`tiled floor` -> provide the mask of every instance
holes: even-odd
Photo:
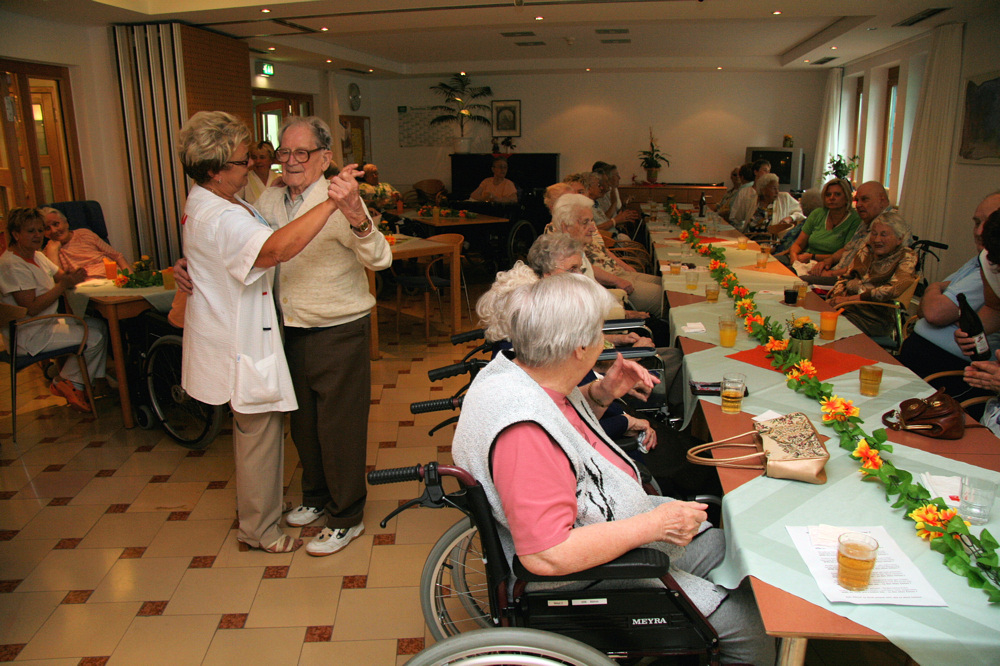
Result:
[[[382,528],[377,523],[401,501],[419,493],[416,482],[370,487],[365,534],[336,556],[312,558],[303,551],[277,556],[239,549],[234,535],[235,493],[230,431],[226,430],[202,453],[179,448],[163,431],[124,430],[116,401],[99,401],[99,419],[82,417],[51,397],[39,371],[30,368],[19,375],[19,435],[16,449],[10,439],[10,392],[0,392],[0,661],[50,665],[105,664],[341,664],[383,666],[402,664],[431,641],[424,624],[417,592],[423,561],[437,537],[460,517],[454,510],[407,510]],[[450,428],[429,438],[426,431],[448,414],[410,415],[408,403],[448,396],[465,382],[461,377],[431,385],[425,371],[459,360],[468,347],[454,348],[443,334],[426,343],[421,322],[405,319],[403,342],[396,345],[392,314],[382,310],[382,359],[373,364],[367,464],[384,468],[449,459]],[[890,646],[813,642],[807,664],[865,663],[902,663],[899,652]],[[286,440],[285,479],[288,500],[297,501],[301,474],[294,446]],[[307,537],[318,528],[287,529]]]

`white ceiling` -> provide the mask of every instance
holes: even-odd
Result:
[[[997,0],[695,0],[526,0],[518,8],[513,0],[332,0],[255,2],[251,0],[0,0],[0,8],[51,20],[92,25],[178,20],[240,38],[269,60],[322,69],[347,69],[382,78],[441,75],[461,70],[481,73],[592,71],[761,70],[806,69],[819,58],[836,57],[826,67],[840,65],[923,34],[940,23],[975,20],[986,13],[1000,13]],[[933,6],[950,9],[911,27],[892,27],[896,23]],[[533,34],[506,38],[501,32],[529,32]],[[610,28],[615,34],[597,34]],[[520,46],[516,42],[543,42]],[[627,43],[601,42],[625,39]]]

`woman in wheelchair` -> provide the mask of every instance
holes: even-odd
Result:
[[[33,208],[17,208],[10,211],[6,222],[10,248],[0,256],[0,294],[4,303],[26,308],[28,317],[56,314],[59,299],[65,292],[86,279],[86,271],[82,267],[68,273],[52,263],[41,251],[45,226],[41,212]],[[18,329],[16,350],[10,350],[11,355],[35,355],[45,351],[80,344],[87,328],[87,347],[83,354],[90,380],[106,377],[106,326],[102,320],[86,317],[83,324],[79,319],[52,318],[30,323]],[[50,392],[55,396],[65,398],[72,408],[82,412],[92,411],[83,390],[85,384],[76,359],[68,359],[51,385]],[[3,334],[9,349],[8,332],[4,329]]]
[[[766,635],[747,582],[730,592],[703,578],[722,561],[725,551],[724,533],[705,522],[707,505],[646,495],[639,483],[634,463],[601,431],[597,421],[611,402],[640,383],[650,387],[654,381],[639,364],[619,359],[604,378],[580,390],[577,386],[604,347],[600,329],[611,300],[606,291],[592,281],[577,275],[563,273],[519,288],[510,295],[507,313],[509,334],[517,358],[502,353],[478,374],[465,399],[453,442],[453,458],[483,485],[490,502],[508,561],[516,554],[527,571],[540,575],[563,575],[606,563],[639,546],[661,549],[671,557],[671,574],[720,636],[723,661],[771,665],[774,660],[774,642]],[[659,580],[629,581],[627,587],[662,586]],[[613,585],[605,580],[594,587]]]

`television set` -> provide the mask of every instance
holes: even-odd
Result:
[[[767,159],[771,164],[771,172],[779,176],[779,190],[786,191],[803,189],[803,168],[804,156],[801,148],[768,147],[746,147],[746,162],[753,162],[759,159]]]

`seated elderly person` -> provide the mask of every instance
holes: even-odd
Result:
[[[271,167],[276,161],[274,148],[270,141],[265,140],[259,142],[251,149],[250,154],[253,160],[253,166],[250,170],[247,184],[244,190],[242,198],[250,204],[255,204],[265,190],[278,180],[279,176]]]
[[[806,220],[797,238],[789,250],[788,259],[791,264],[798,262],[806,264],[812,261],[824,261],[842,248],[853,237],[861,223],[861,219],[852,206],[852,189],[850,183],[844,179],[834,178],[824,185],[821,193],[823,206],[812,211]]]
[[[363,169],[364,174],[363,180],[359,185],[359,192],[362,199],[369,208],[382,211],[393,205],[403,197],[390,183],[380,182],[378,166],[370,163],[365,165]]]
[[[754,186],[761,176],[770,173],[771,164],[768,160],[760,159],[750,164],[741,167],[741,177],[745,182],[735,197],[727,220],[737,229],[741,229],[752,215],[755,209],[754,203],[757,196]]]
[[[610,183],[606,174],[595,170],[586,176],[587,196],[593,200],[594,214],[595,223],[599,231],[603,232],[615,239],[629,240],[627,236],[621,233],[617,225],[633,221],[639,216],[635,210],[622,210],[613,216],[608,216],[605,212],[604,198],[610,189]]]
[[[767,173],[758,178],[755,182],[754,187],[756,198],[753,204],[751,213],[743,229],[743,234],[769,234],[773,236],[777,236],[790,229],[805,218],[797,201],[787,193],[778,191],[779,179],[776,174]]]
[[[26,317],[56,314],[59,297],[86,278],[85,269],[63,270],[47,259],[40,250],[43,237],[43,223],[41,211],[33,208],[14,208],[7,216],[8,249],[0,255],[0,302],[27,309]],[[19,355],[38,354],[44,351],[78,345],[87,333],[87,346],[83,355],[91,380],[105,377],[106,367],[106,327],[103,320],[87,317],[85,326],[80,320],[71,318],[50,318],[26,324],[19,329],[15,353]],[[69,357],[63,364],[59,374],[50,384],[50,392],[57,397],[63,397],[73,409],[83,412],[91,412],[84,390],[83,376],[76,358]],[[5,326],[2,332],[5,344],[9,350],[8,330]]]
[[[828,296],[828,303],[836,307],[849,302],[859,302],[863,305],[844,308],[844,315],[870,337],[885,335],[893,325],[893,313],[889,308],[864,305],[867,302],[888,302],[899,298],[916,280],[916,253],[905,245],[910,236],[908,227],[896,212],[882,213],[872,226],[867,245],[859,251],[847,274],[838,281]]]
[[[733,592],[714,585],[704,577],[724,559],[725,535],[705,522],[707,505],[647,495],[638,481],[637,469],[625,453],[604,435],[597,421],[611,403],[638,383],[650,381],[643,367],[619,359],[604,377],[580,390],[577,386],[603,349],[601,326],[610,300],[606,293],[591,281],[565,273],[517,289],[510,297],[509,332],[516,358],[502,353],[477,375],[466,397],[453,441],[453,458],[479,481],[489,498],[507,560],[516,554],[526,569],[541,576],[569,574],[610,561],[635,548],[645,546],[663,551],[671,557],[671,574],[719,635],[723,661],[730,663],[773,664],[775,656],[773,639],[766,636],[747,581]],[[628,587],[660,587],[660,580],[627,581]],[[587,583],[593,590],[622,582]]]
[[[551,227],[554,231],[566,233],[583,243],[586,256],[591,264],[594,278],[605,287],[624,290],[635,309],[649,313],[655,317],[663,317],[663,292],[661,280],[656,276],[639,273],[616,257],[608,250],[594,224],[594,210],[592,200],[585,196],[576,194],[564,194],[555,203]]]
[[[128,268],[129,265],[123,254],[112,247],[91,230],[86,228],[71,230],[64,214],[56,208],[47,207],[39,209],[44,221],[44,234],[48,241],[43,250],[46,257],[64,271],[71,272],[81,267],[85,272],[87,278],[105,278],[104,258],[113,260],[119,268]]]
[[[502,158],[494,158],[491,168],[493,175],[483,180],[477,188],[471,193],[469,199],[477,201],[499,203],[515,203],[519,200],[516,186],[512,181],[506,178],[508,167],[507,161]]]
[[[716,206],[715,212],[723,217],[727,217],[737,194],[744,183],[740,175],[741,170],[741,166],[737,166],[732,169],[730,176],[732,185],[723,195]]]

